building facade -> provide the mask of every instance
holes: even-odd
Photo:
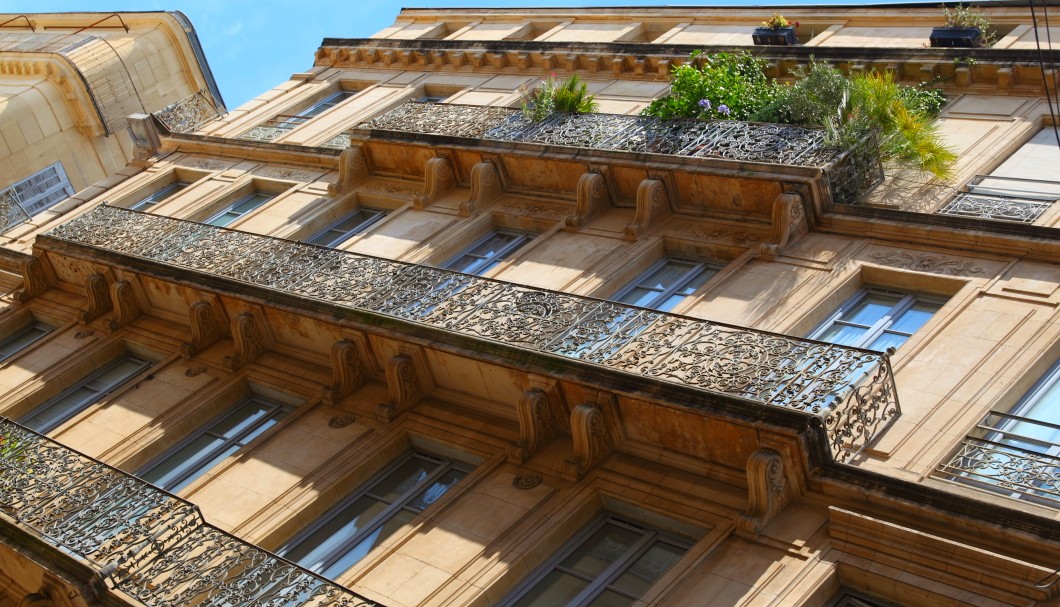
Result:
[[[1059,604],[1060,263],[1060,145],[1054,142],[1057,49],[1035,47],[1050,34],[1023,6],[989,7],[998,39],[989,49],[930,49],[927,37],[944,20],[938,7],[789,8],[784,15],[801,23],[796,46],[755,47],[751,32],[770,12],[744,8],[402,10],[393,26],[367,39],[324,39],[310,68],[231,112],[196,90],[162,109],[129,111],[129,163],[4,234],[0,323],[0,605],[645,605],[1026,606]],[[950,183],[883,169],[870,139],[844,150],[828,146],[820,129],[723,121],[666,123],[636,114],[668,90],[668,72],[698,50],[752,50],[783,80],[815,57],[849,72],[886,71],[905,83],[936,82],[948,92],[939,127],[959,158]],[[523,91],[551,73],[584,77],[600,111],[528,123],[517,110]]]

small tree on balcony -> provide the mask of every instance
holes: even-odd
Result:
[[[557,85],[555,74],[550,74],[548,78],[541,81],[539,86],[523,94],[522,112],[525,117],[535,122],[542,121],[554,113],[592,113],[598,108],[593,96],[588,93],[586,83],[580,80],[577,75],[573,75]]]

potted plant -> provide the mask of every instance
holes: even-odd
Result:
[[[931,47],[979,47],[988,45],[993,42],[994,36],[989,18],[977,9],[958,4],[953,10],[943,9],[946,20],[946,26],[933,28],[930,38]]]
[[[752,36],[755,45],[773,45],[788,46],[797,44],[795,31],[798,26],[798,22],[791,22],[778,13],[774,12],[770,19],[762,22],[762,26],[755,29]]]
[[[588,93],[587,84],[579,79],[578,75],[573,75],[561,83],[556,83],[556,76],[553,72],[547,79],[542,80],[540,85],[531,91],[523,91],[522,115],[527,119],[533,122],[541,122],[555,113],[593,113],[597,108],[597,104],[594,100],[594,96]]]

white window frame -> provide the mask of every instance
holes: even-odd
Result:
[[[127,352],[116,357],[101,367],[93,371],[55,396],[49,399],[18,419],[18,423],[29,427],[43,434],[53,430],[93,405],[99,402],[135,378],[152,365],[151,361]],[[91,390],[95,393],[69,405],[62,414],[49,423],[39,426],[33,426],[33,419],[61,404],[64,399],[81,389]],[[132,362],[135,366],[131,372],[112,382],[96,386],[92,385],[95,380],[126,361]]]
[[[321,573],[333,566],[373,534],[377,532],[399,512],[408,509],[408,504],[433,483],[451,471],[460,471],[466,476],[473,471],[473,467],[449,458],[416,450],[408,452],[397,458],[383,470],[365,482],[284,544],[276,553],[285,557],[322,527],[328,524],[348,506],[366,495],[385,504],[386,500],[372,494],[373,490],[406,462],[416,458],[438,463],[438,467],[393,501],[355,533],[333,549],[322,559],[326,562],[318,568],[312,570]],[[413,513],[418,517],[423,511]],[[377,541],[385,541],[384,537]]]
[[[485,274],[504,261],[512,254],[535,238],[538,234],[505,228],[493,228],[451,258],[440,267],[462,273],[480,276]],[[491,256],[485,256],[473,252],[476,248],[486,243],[495,236],[505,234],[514,236],[513,240],[501,247]],[[452,267],[465,258],[470,256],[486,262],[485,266],[472,271],[459,269]]]
[[[127,207],[130,210],[145,212],[149,212],[156,205],[170,198],[191,185],[191,182],[176,180],[163,186]]]
[[[672,262],[687,263],[694,264],[672,285],[668,286],[660,292],[649,304],[639,306],[645,308],[654,309],[681,290],[707,272],[714,272],[697,290],[706,284],[721,270],[720,266],[688,258],[673,256],[668,256],[657,261],[650,267],[624,286],[614,295],[612,299],[625,305],[637,305],[623,302],[622,298],[638,288],[655,290],[651,287],[643,286],[644,282],[667,267]],[[692,297],[689,293],[685,298]]]
[[[10,195],[30,219],[37,214],[52,207],[75,193],[61,162],[57,162],[48,166],[0,191],[0,197]],[[42,191],[34,193],[26,191],[37,187],[37,181],[56,179],[54,183]],[[53,177],[49,176],[49,172],[53,173]]]
[[[203,425],[137,471],[136,476],[143,477],[164,464],[192,442],[206,435],[221,439],[221,443],[205,453],[199,455],[186,470],[166,483],[158,486],[165,491],[178,492],[214,467],[221,460],[213,461],[232,446],[239,447],[229,457],[253,444],[261,436],[256,436],[247,442],[247,437],[259,431],[262,426],[269,422],[278,423],[292,411],[293,407],[252,394]],[[267,413],[232,436],[225,436],[214,431],[215,427],[228,420],[254,402],[268,408]]]
[[[217,227],[226,228],[251,213],[256,211],[275,199],[277,195],[257,190],[253,191],[240,197],[227,205],[221,210],[215,213],[208,218],[203,223]],[[231,210],[239,205],[256,197],[261,197],[262,199],[259,203],[250,208],[236,214]],[[217,219],[231,213],[235,216],[231,220],[223,225],[218,225],[214,223]]]
[[[364,232],[387,215],[387,211],[382,209],[367,207],[360,207],[321,230],[304,242],[330,248],[344,242],[353,236]],[[368,217],[350,228],[343,230],[336,229],[341,225],[362,213],[368,214]],[[334,232],[337,236],[327,239],[328,232]]]
[[[15,356],[38,341],[44,338],[54,330],[54,327],[35,320],[31,320],[25,324],[22,325],[0,340],[0,362],[5,361]],[[13,344],[22,340],[29,335],[29,339],[13,350],[8,348]],[[30,335],[36,333],[35,337]]]
[[[580,531],[559,550],[507,595],[500,603],[500,607],[511,607],[515,605],[551,572],[556,569],[584,579],[584,575],[563,570],[559,564],[578,549],[595,533],[609,523],[639,532],[643,534],[621,557],[610,564],[579,593],[566,607],[585,607],[607,589],[627,596],[629,595],[608,587],[613,583],[635,563],[637,559],[657,543],[661,542],[684,550],[686,554],[693,542],[664,532],[649,526],[639,524],[608,514],[599,517]],[[633,597],[634,602],[641,597]]]
[[[905,336],[907,341],[913,334],[891,329],[896,320],[918,302],[937,304],[938,308],[932,316],[946,304],[945,298],[928,296],[909,292],[893,290],[871,286],[861,287],[857,293],[842,304],[823,322],[807,336],[811,339],[823,340],[823,335],[836,324],[866,328],[865,334],[854,344],[848,344],[849,347],[866,348],[874,341],[886,332]],[[873,293],[877,293],[902,298],[888,312],[868,326],[855,323],[842,318],[865,298]]]

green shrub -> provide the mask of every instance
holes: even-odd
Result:
[[[597,106],[593,95],[588,94],[587,86],[577,75],[573,75],[561,83],[557,85],[554,74],[550,74],[548,78],[542,81],[541,85],[526,95],[522,107],[523,114],[529,119],[536,122],[544,120],[553,113],[590,113],[595,111]]]
[[[975,46],[988,46],[996,40],[996,33],[989,18],[978,9],[959,4],[952,9],[944,8],[944,15],[946,19],[946,27],[957,28],[979,28],[980,36],[975,42]]]
[[[704,55],[697,51],[690,56],[689,61],[672,69],[669,95],[653,101],[641,114],[666,119],[689,118],[746,120],[753,113],[774,100],[779,86],[764,74],[765,62],[745,52],[733,54],[723,53]],[[700,66],[696,66],[697,60],[701,57]]]

